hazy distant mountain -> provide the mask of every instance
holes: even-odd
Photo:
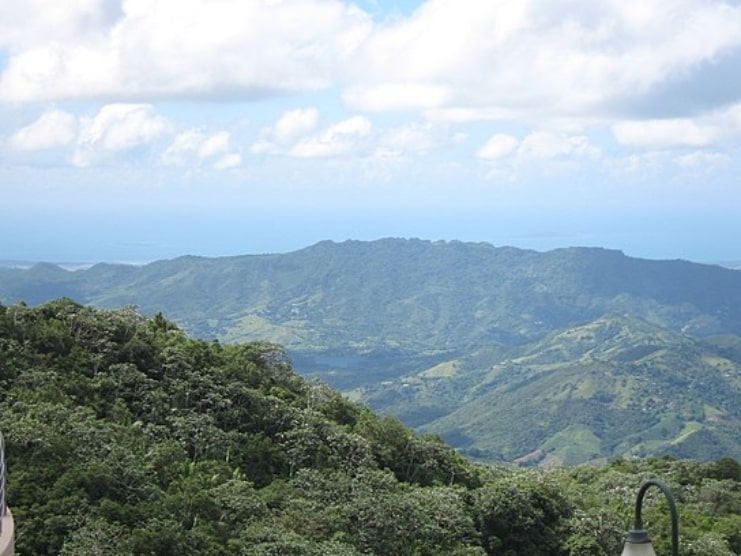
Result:
[[[690,450],[690,440],[703,450],[712,445],[732,448],[741,445],[739,434],[725,426],[738,417],[728,405],[741,406],[737,370],[741,352],[736,341],[741,332],[741,272],[712,265],[630,258],[618,251],[592,248],[561,249],[543,253],[479,243],[387,239],[370,242],[323,242],[292,253],[221,258],[185,257],[138,266],[101,264],[72,272],[44,263],[28,269],[0,268],[0,303],[24,301],[34,305],[63,295],[99,307],[138,306],[143,313],[163,312],[192,334],[227,341],[266,339],[286,345],[301,372],[320,375],[331,384],[364,397],[376,407],[399,413],[407,422],[444,435],[463,449],[486,457],[516,459],[539,449],[568,462],[625,452]],[[656,400],[654,413],[648,412],[643,400],[634,408],[620,406],[630,394],[663,400],[680,387],[671,380],[675,373],[693,387],[688,397],[709,407],[707,415],[676,410]],[[646,365],[669,380],[656,382],[657,396],[638,388]],[[719,387],[718,368],[727,372],[720,401],[705,386]],[[590,425],[597,417],[625,424],[615,429]],[[590,337],[582,328],[597,330],[593,345],[573,338]],[[606,387],[613,399],[583,385],[592,383]],[[584,449],[566,453],[563,446],[574,444],[578,436]],[[550,409],[543,413],[527,410],[530,400]],[[606,331],[624,326],[631,332],[612,337]],[[698,342],[710,336],[723,339],[722,346]],[[649,436],[642,440],[625,430],[633,426]],[[573,385],[563,400],[552,392]],[[657,425],[668,432],[659,438],[652,432]],[[630,325],[613,324],[620,318],[629,319]],[[414,386],[417,379],[433,388]],[[693,373],[702,378],[687,382]]]
[[[518,344],[544,337],[549,332],[616,312],[630,313],[672,330],[696,334],[741,333],[741,273],[724,268],[681,261],[654,261],[630,258],[617,251],[589,248],[562,249],[543,253],[485,244],[389,239],[370,242],[325,242],[288,254],[213,258],[185,257],[138,266],[100,264],[88,269],[71,272],[43,263],[28,269],[0,269],[0,300],[5,303],[23,300],[33,305],[62,295],[104,308],[135,304],[144,312],[164,311],[192,333],[229,340],[270,337],[294,349],[355,348],[394,348],[437,351],[458,350],[489,343]]]

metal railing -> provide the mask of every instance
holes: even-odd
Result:
[[[2,518],[5,517],[7,510],[5,492],[6,494],[6,478],[5,455],[5,451],[4,438],[1,431],[0,434],[0,534],[2,531]]]

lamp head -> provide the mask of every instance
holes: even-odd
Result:
[[[629,531],[625,542],[624,549],[621,556],[656,556],[646,530],[640,529],[633,529]]]

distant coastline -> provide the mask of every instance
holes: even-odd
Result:
[[[736,270],[741,270],[741,261],[726,261],[717,263],[720,266],[731,269]]]
[[[86,270],[98,264],[108,264],[138,266],[144,266],[159,260],[165,260],[170,257],[162,257],[164,258],[141,261],[131,261],[127,260],[83,262],[77,261],[65,261],[59,262],[55,261],[41,260],[0,259],[0,268],[20,269],[23,270],[29,269],[38,264],[50,264],[61,268],[68,271]],[[689,261],[701,264],[706,264],[715,265],[734,270],[741,270],[741,260],[727,260],[723,261]],[[204,258],[222,258],[219,256],[207,256]]]
[[[50,264],[68,271],[86,270],[102,262],[60,262],[38,261],[16,260],[0,260],[0,268],[5,268],[27,270],[38,264]],[[135,266],[143,266],[155,261],[114,261],[112,262],[106,262],[106,264],[126,265]]]

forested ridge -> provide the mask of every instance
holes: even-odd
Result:
[[[725,456],[741,459],[741,271],[683,261],[653,261],[629,257],[616,250],[571,247],[542,253],[488,244],[387,238],[375,241],[321,242],[293,253],[212,258],[182,257],[140,266],[100,264],[73,272],[45,263],[26,269],[0,268],[0,302],[8,305],[23,301],[35,305],[65,296],[101,309],[135,305],[146,315],[161,311],[190,335],[230,343],[266,339],[283,345],[301,376],[314,377],[421,432],[438,434],[466,456],[489,462],[527,461],[532,466],[555,460],[571,465],[627,455],[659,455],[710,460]]]
[[[741,552],[741,466],[730,457],[707,463],[677,459],[615,460],[603,467],[579,467],[535,471],[470,463],[435,437],[416,436],[393,418],[379,416],[321,384],[298,377],[281,347],[266,343],[227,344],[190,338],[161,314],[145,318],[132,309],[98,310],[62,298],[37,307],[0,305],[0,428],[6,437],[8,464],[8,501],[15,515],[18,554],[95,554],[406,555],[603,555],[619,553],[625,531],[631,526],[635,492],[644,478],[657,475],[674,489],[680,511],[682,555],[728,556]],[[659,553],[668,551],[668,516],[660,497],[648,497],[643,519]]]
[[[301,376],[314,377],[381,412],[394,416],[418,432],[437,434],[468,457],[487,462],[522,462],[539,466],[556,460],[571,465],[628,456],[668,456],[706,460],[728,457],[741,458],[741,271],[689,262],[636,259],[613,249],[572,248],[541,252],[477,243],[389,238],[375,241],[322,242],[291,253],[210,258],[186,256],[139,266],[102,264],[70,272],[46,263],[27,268],[0,268],[0,303],[37,305],[63,296],[105,310],[135,304],[144,315],[161,311],[186,332],[198,338],[233,343],[267,339],[284,347]]]
[[[687,261],[661,261],[632,258],[619,251],[596,248],[571,248],[540,252],[488,244],[390,238],[373,241],[322,242],[291,253],[209,258],[189,256],[152,262],[146,265],[97,264],[87,269],[68,271],[51,264],[38,264],[28,269],[0,267],[0,302],[7,304],[23,301],[34,305],[65,296],[96,307],[113,308],[133,304],[149,314],[162,311],[196,337],[233,341],[272,338],[295,351],[398,349],[403,352],[439,351],[457,353],[493,344],[518,345],[542,339],[551,333],[614,313],[627,313],[673,331],[682,331],[698,337],[714,334],[741,334],[741,272]]]

